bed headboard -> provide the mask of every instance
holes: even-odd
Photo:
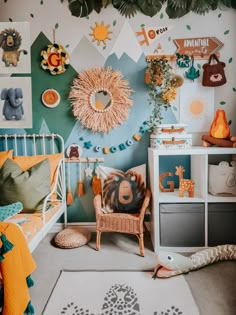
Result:
[[[17,156],[18,155],[36,155],[45,154],[64,153],[64,140],[60,135],[56,134],[5,134],[0,136],[0,151],[5,151],[13,149],[13,155]]]

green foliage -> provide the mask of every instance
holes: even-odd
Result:
[[[119,11],[121,15],[129,18],[133,17],[136,13],[140,11],[145,15],[152,17],[156,15],[163,8],[163,4],[167,2],[166,11],[169,18],[179,18],[191,11],[197,14],[205,14],[212,10],[214,10],[218,8],[222,9],[227,8],[232,8],[236,9],[236,0],[167,0],[100,0],[68,0],[69,8],[73,16],[82,17],[86,17],[94,10],[98,13],[100,13],[102,9],[107,7],[110,4]],[[163,12],[160,16],[161,20],[164,17]],[[43,0],[41,0],[40,4],[43,4]],[[60,0],[61,3],[65,0]],[[221,13],[217,16],[220,17]],[[7,3],[7,0],[3,1]]]
[[[68,0],[69,5],[69,9],[70,9],[72,15],[80,18],[88,16],[93,10],[94,8],[94,1],[92,0]]]
[[[152,17],[158,13],[161,9],[164,1],[156,0],[137,0],[137,2],[142,13],[145,15]]]
[[[152,113],[147,122],[151,132],[161,123],[163,118],[162,115],[162,110],[167,109],[171,106],[169,102],[163,99],[163,91],[166,91],[170,86],[171,88],[172,68],[170,63],[165,57],[161,57],[163,58],[146,59],[147,64],[147,68],[150,73],[150,82],[148,83],[149,89],[149,100],[148,98],[149,103],[152,107]],[[156,78],[158,76],[162,80],[157,84]]]

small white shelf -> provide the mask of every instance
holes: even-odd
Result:
[[[200,203],[205,202],[205,199],[202,197],[197,195],[197,194],[192,198],[186,197],[188,196],[180,197],[178,195],[178,189],[175,189],[174,192],[160,192],[159,199],[159,203]]]
[[[209,235],[208,226],[208,215],[209,205],[216,203],[224,203],[228,205],[230,203],[235,203],[235,212],[236,210],[236,196],[214,196],[208,193],[208,164],[216,161],[229,160],[234,153],[236,156],[236,148],[216,147],[209,147],[193,146],[189,148],[177,149],[168,149],[162,148],[160,149],[148,148],[148,162],[150,186],[152,193],[151,229],[151,237],[154,249],[156,253],[160,250],[166,250],[170,249],[177,252],[192,252],[209,246],[208,233]],[[162,227],[160,218],[161,214],[160,208],[165,204],[170,204],[170,216],[175,210],[172,204],[176,204],[176,208],[180,209],[182,204],[186,205],[190,212],[193,207],[199,207],[199,214],[201,211],[201,217],[203,224],[199,229],[203,233],[202,238],[205,241],[199,245],[193,246],[192,247],[183,245],[182,247],[176,246],[171,244],[167,246],[162,246],[161,231]],[[160,163],[165,163],[162,157],[165,156],[176,156],[176,161],[178,160],[178,156],[189,156],[190,164],[191,178],[195,183],[195,187],[194,198],[189,198],[187,194],[182,198],[178,196],[178,189],[175,189],[174,192],[161,192],[159,188]],[[179,233],[170,229],[169,233],[176,233],[177,237],[181,237],[181,230]],[[168,171],[174,173],[174,169],[168,169]],[[193,228],[195,228],[195,222],[191,222]],[[187,217],[189,214],[185,207]],[[222,211],[225,209],[222,206]],[[181,213],[184,217],[185,214]]]

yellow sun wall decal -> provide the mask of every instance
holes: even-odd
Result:
[[[99,26],[98,22],[95,22],[95,26],[93,27],[89,27],[91,28],[93,32],[88,35],[93,36],[92,41],[92,42],[97,41],[97,45],[99,46],[102,41],[104,46],[105,44],[106,46],[106,40],[111,40],[110,36],[108,35],[112,33],[112,31],[108,30],[110,26],[110,24],[104,25],[104,21],[103,20]]]

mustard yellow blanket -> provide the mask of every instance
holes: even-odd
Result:
[[[4,297],[3,315],[23,315],[26,310],[33,314],[34,312],[31,306],[28,285],[29,287],[29,280],[31,273],[35,270],[36,266],[25,239],[20,229],[16,224],[5,222],[0,222],[0,271],[0,277],[2,277]]]

